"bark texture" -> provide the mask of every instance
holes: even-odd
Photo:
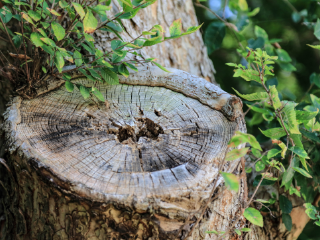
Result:
[[[165,73],[154,67],[147,67],[128,77],[120,79],[121,85],[113,86],[98,83],[97,88],[104,94],[109,104],[98,104],[94,99],[84,100],[79,92],[69,93],[62,87],[31,100],[23,100],[19,97],[14,98],[5,115],[4,129],[6,133],[11,168],[14,168],[15,177],[4,179],[2,187],[7,194],[3,209],[14,209],[15,204],[10,195],[17,195],[18,215],[13,217],[15,224],[3,226],[3,237],[22,235],[22,239],[42,239],[50,236],[54,239],[123,239],[180,239],[187,235],[207,200],[213,184],[223,185],[223,179],[217,177],[219,164],[228,150],[227,143],[235,131],[245,131],[241,110],[241,101],[236,97],[228,94],[205,80],[179,70],[170,69],[172,73]],[[209,205],[206,215],[193,233],[191,239],[216,239],[208,235],[204,232],[211,229],[225,230],[241,212],[243,193],[233,193],[219,186],[216,192],[220,197]],[[222,171],[240,173],[239,160],[225,164]],[[75,78],[73,82],[80,82],[85,85],[92,84],[85,78]],[[19,191],[13,191],[9,186],[16,183]],[[9,167],[2,170],[8,172]]]
[[[204,45],[200,30],[196,32],[196,33],[149,47],[143,49],[141,53],[144,58],[157,58],[157,61],[164,66],[178,69],[186,71],[194,75],[203,77],[208,81],[215,83],[214,76],[214,70],[213,65],[207,54],[207,50]],[[121,35],[125,41],[129,41],[139,36],[144,31],[150,30],[153,26],[158,24],[162,26],[166,32],[166,35],[169,36],[169,27],[173,21],[181,18],[182,22],[183,31],[186,31],[188,27],[199,25],[195,13],[192,0],[159,0],[149,7],[142,9],[133,19],[122,21],[126,30]],[[105,31],[96,31],[94,34],[96,47],[104,51],[111,50],[110,41],[114,39],[118,39],[116,35]],[[114,14],[118,13],[121,8],[117,0],[113,0],[113,12]]]

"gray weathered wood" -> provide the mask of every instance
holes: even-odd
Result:
[[[126,78],[121,78],[121,85],[95,84],[108,101],[108,105],[93,98],[84,100],[79,91],[69,92],[62,86],[50,92],[42,93],[35,99],[24,100],[19,97],[14,98],[5,115],[4,128],[12,157],[16,152],[20,156],[14,159],[23,159],[36,167],[38,175],[52,183],[65,194],[71,194],[76,198],[84,198],[88,201],[100,202],[101,206],[111,203],[119,204],[124,208],[133,209],[137,212],[156,215],[155,225],[167,234],[176,234],[189,215],[198,215],[202,205],[206,203],[213,184],[217,180],[219,185],[223,184],[223,178],[217,178],[219,165],[228,150],[227,143],[235,131],[246,131],[241,111],[241,102],[238,98],[223,91],[205,80],[179,70],[171,69],[171,73],[166,73],[154,67],[146,67]],[[193,235],[193,239],[205,238],[204,231],[217,228],[221,230],[228,226],[222,221],[229,221],[239,213],[241,203],[234,193],[218,188],[226,194],[209,205],[213,212],[203,220]],[[229,172],[239,172],[239,159],[225,164],[223,170]],[[75,76],[73,82],[92,87],[92,82],[83,77]],[[227,212],[219,212],[223,208]],[[168,225],[169,218],[172,223]]]

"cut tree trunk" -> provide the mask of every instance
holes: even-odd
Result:
[[[85,239],[93,240],[116,239],[185,239],[206,205],[213,185],[217,182],[218,186],[213,195],[213,199],[205,209],[205,214],[189,239],[216,239],[215,234],[205,234],[206,230],[224,230],[234,224],[233,220],[238,218],[246,199],[246,180],[242,178],[239,192],[235,193],[223,187],[223,179],[217,177],[217,166],[227,151],[226,144],[235,129],[246,131],[236,98],[232,97],[212,85],[182,72],[184,78],[180,85],[172,85],[170,78],[155,85],[156,76],[141,83],[141,78],[121,79],[127,85],[99,87],[105,91],[109,106],[99,104],[95,101],[84,101],[79,94],[66,94],[62,88],[52,92],[47,89],[38,89],[39,98],[28,101],[16,98],[11,102],[6,115],[6,159],[0,159],[0,240],[21,239],[25,240],[34,239],[72,240]],[[163,66],[181,69],[214,83],[214,68],[207,55],[200,32],[144,49],[141,53],[144,58],[156,57]],[[156,4],[142,10],[131,21],[123,21],[126,30],[122,35],[125,41],[136,37],[156,24],[162,25],[167,32],[172,21],[182,18],[183,30],[198,24],[191,0],[158,0]],[[247,239],[279,239],[273,233],[279,231],[271,227],[273,221],[269,221],[265,228],[253,228],[253,232],[240,237]],[[116,36],[108,32],[96,31],[94,35],[96,48],[109,51],[110,43]],[[240,176],[242,171],[238,160],[224,166],[224,171],[232,172]],[[7,101],[7,89],[1,88],[1,96]],[[120,8],[118,2],[113,0],[114,13]],[[241,217],[235,226],[239,228],[245,223]],[[238,239],[232,231],[226,239]],[[62,82],[53,82],[52,88],[59,86]],[[189,78],[200,83],[184,82]],[[149,70],[148,76],[159,72]],[[224,97],[236,100],[227,102]],[[190,86],[199,88],[197,93]],[[229,106],[238,106],[234,109],[228,109]],[[76,81],[86,82],[85,78]]]
[[[204,232],[211,229],[226,230],[241,213],[243,194],[231,192],[223,187],[223,178],[218,176],[218,166],[223,160],[227,151],[231,150],[227,145],[235,131],[246,132],[242,114],[242,104],[238,98],[225,92],[205,80],[180,70],[170,69],[171,73],[166,73],[155,67],[145,67],[126,78],[120,77],[120,85],[97,84],[97,88],[103,93],[108,102],[102,104],[92,99],[84,100],[79,92],[68,93],[63,86],[31,100],[24,100],[19,97],[15,97],[6,111],[4,128],[8,147],[7,163],[2,159],[2,171],[12,169],[11,178],[1,179],[1,192],[6,193],[2,204],[6,219],[0,236],[4,239],[137,239],[185,239],[209,199],[214,184],[218,186],[214,194],[219,196],[207,206],[205,215],[188,239],[216,239]],[[224,164],[222,171],[240,173],[240,159]],[[77,76],[73,81],[89,86],[93,82]],[[242,220],[237,225],[246,224]]]

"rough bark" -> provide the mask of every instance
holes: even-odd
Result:
[[[50,158],[44,159],[44,164],[24,145],[14,141],[11,136],[6,139],[12,142],[11,148],[7,147],[6,160],[0,158],[0,239],[52,239],[56,240],[87,239],[93,240],[102,239],[175,239],[184,239],[197,218],[201,217],[199,209],[203,207],[208,197],[209,191],[215,180],[216,172],[210,176],[210,171],[198,171],[196,177],[186,168],[180,173],[189,175],[178,184],[173,171],[170,178],[158,181],[174,188],[162,188],[155,189],[148,195],[146,190],[141,192],[137,189],[124,188],[115,181],[117,195],[102,198],[94,189],[96,184],[78,176],[78,183],[71,183],[64,174],[69,169],[61,167],[58,175],[53,172],[54,161]],[[214,83],[213,66],[207,55],[200,32],[144,49],[141,53],[144,57],[156,57],[160,63],[167,67],[174,67],[204,78]],[[161,24],[167,32],[172,21],[182,17],[183,29],[198,25],[191,0],[180,1],[166,0],[159,0],[156,4],[143,10],[132,21],[123,21],[127,31],[122,34],[125,40],[129,40],[139,35],[141,31],[150,29],[155,24]],[[209,235],[204,232],[212,229],[223,231],[233,224],[233,220],[240,214],[246,197],[245,188],[246,180],[241,179],[241,187],[238,193],[231,192],[223,187],[222,178],[220,186],[214,194],[218,198],[210,203],[203,218],[190,239],[216,239],[215,235]],[[203,83],[205,94],[200,97],[191,91],[183,98],[188,102],[197,102],[194,111],[203,110],[201,114],[206,115],[208,108],[217,120],[227,123],[236,119],[231,113],[240,112],[235,109],[222,109],[223,114],[212,109],[221,110],[208,93],[211,87]],[[111,109],[112,105],[110,100],[111,106],[97,106],[95,102],[85,103],[89,108],[79,126],[85,134],[95,130],[94,137],[103,138],[100,142],[106,140],[105,135],[99,136],[100,129],[95,123],[111,124],[101,120],[100,110],[104,108]],[[189,153],[181,143],[180,154],[187,157],[172,163],[167,162],[163,165],[152,164],[144,154],[140,155],[146,162],[141,162],[139,174],[149,170],[153,175],[161,168],[172,166],[177,168],[183,165],[183,161],[190,158]],[[146,125],[146,129],[138,128],[139,139],[147,150],[146,155],[153,156],[155,151],[150,149],[159,138],[160,132],[148,131],[148,121],[144,120],[140,123]],[[272,221],[268,221],[264,229],[253,227],[253,233],[241,236],[247,239],[279,239],[272,233],[277,232],[269,226]],[[52,108],[50,113],[40,117],[58,116],[53,121],[57,129],[62,126],[67,135],[72,133],[64,121],[71,112],[67,109],[64,116],[59,114],[60,108],[55,112]],[[96,47],[107,50],[111,39],[117,39],[115,35],[106,32],[98,31],[94,34]],[[148,93],[157,95],[157,101],[163,99],[162,94],[171,90],[182,93],[185,85],[173,87],[163,82]],[[131,134],[131,138],[123,139],[124,143],[139,151],[138,143],[133,140],[134,129],[126,128],[126,135]],[[40,145],[53,138],[52,129],[41,129],[47,138],[38,141],[31,137],[34,146]],[[185,113],[191,111],[186,104],[183,108],[173,112],[180,121],[184,117],[195,117]],[[96,174],[99,169],[90,162],[84,167],[77,167],[83,173]],[[239,175],[242,170],[237,161],[224,169]],[[193,128],[206,129],[209,126],[193,126],[185,131],[186,136],[195,140]],[[40,130],[41,124],[36,124],[24,133],[30,136]],[[145,86],[125,87],[120,88],[136,93],[136,89],[151,89]],[[123,194],[127,190],[137,196],[124,202]],[[67,154],[60,151],[58,146],[54,152],[64,161]],[[43,98],[39,98],[36,109],[43,111]],[[160,110],[153,107],[149,114],[153,115],[162,114]],[[139,114],[140,109],[135,107],[131,99],[130,112],[135,111]],[[66,137],[64,145],[71,148],[71,139]],[[118,2],[113,1],[114,13],[120,8]],[[192,191],[189,184],[196,184],[199,191]],[[178,94],[172,99],[182,102],[182,96]],[[235,232],[230,233],[228,239],[237,239]],[[127,118],[126,114],[119,110],[118,117]],[[34,116],[28,120],[30,124],[41,116]],[[241,218],[236,227],[244,226],[245,222]],[[126,175],[128,171],[127,166],[119,171]],[[16,106],[20,100],[16,99],[10,107]],[[128,183],[128,178],[124,177],[119,180]],[[52,88],[57,87],[62,83],[55,82]],[[147,184],[151,183],[143,177],[142,182]],[[48,93],[49,89],[42,89],[42,94]],[[62,99],[57,104],[66,106]],[[151,142],[142,141],[151,136]],[[195,153],[199,145],[193,144]],[[84,146],[82,153],[90,150]],[[85,129],[89,125],[96,129]],[[6,102],[8,95],[2,95]],[[92,149],[98,153],[102,149]],[[126,80],[122,79],[123,83],[130,84]],[[179,135],[173,132],[173,136]],[[85,186],[88,182],[91,186]],[[220,99],[223,104],[227,103]],[[157,196],[159,201],[155,201]]]
[[[196,33],[180,38],[168,41],[149,47],[143,49],[141,53],[144,58],[156,58],[158,62],[167,67],[170,67],[186,71],[194,75],[202,77],[211,82],[215,83],[214,76],[214,70],[213,65],[207,54],[207,50],[204,45],[200,31],[196,32]],[[170,24],[175,20],[181,18],[183,31],[186,31],[188,27],[199,25],[195,13],[192,0],[158,0],[156,3],[146,8],[139,11],[138,15],[131,20],[122,21],[126,31],[121,35],[125,41],[129,41],[139,36],[144,31],[148,31],[155,25],[160,24],[166,32],[168,37]],[[105,31],[97,31],[93,34],[96,40],[95,44],[97,48],[105,51],[110,49],[110,41],[114,39],[118,39],[116,35]],[[117,1],[113,1],[113,13],[118,13],[121,8]]]
[[[62,87],[31,100],[23,100],[19,97],[14,98],[5,115],[6,121],[4,125],[8,147],[8,163],[14,170],[14,178],[2,180],[3,193],[8,191],[2,209],[11,209],[15,225],[8,224],[2,228],[2,237],[21,235],[21,239],[39,239],[49,237],[56,239],[134,239],[171,239],[182,238],[187,235],[209,197],[213,185],[217,182],[219,198],[209,204],[206,214],[190,239],[215,239],[215,236],[206,235],[205,231],[212,229],[225,230],[241,212],[243,193],[233,193],[223,188],[223,179],[218,176],[218,166],[229,149],[227,143],[235,131],[245,131],[240,100],[202,79],[179,70],[170,69],[172,73],[165,73],[154,67],[147,67],[127,78],[120,78],[121,85],[113,86],[98,83],[97,88],[104,94],[109,104],[99,104],[92,99],[83,100],[79,92],[69,93]],[[239,174],[240,170],[239,160],[224,164],[223,171]],[[87,79],[77,78],[73,81],[87,85],[92,84]],[[9,186],[16,183],[18,191],[13,191]],[[5,218],[11,217],[7,210]]]

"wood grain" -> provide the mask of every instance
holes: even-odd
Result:
[[[18,148],[28,158],[36,162],[40,171],[63,189],[89,199],[99,201],[113,201],[144,210],[151,208],[181,208],[187,212],[199,209],[204,199],[208,198],[210,186],[217,176],[218,165],[226,154],[228,141],[236,130],[245,131],[242,115],[235,115],[240,113],[237,105],[240,101],[228,100],[236,98],[204,80],[179,70],[171,69],[173,73],[166,73],[149,67],[129,77],[119,79],[130,84],[111,85],[100,83],[96,85],[109,103],[109,107],[93,98],[85,100],[77,89],[72,93],[67,92],[64,86],[31,100],[14,99],[6,114],[6,130],[11,133],[12,151]],[[92,86],[92,81],[78,77],[72,81],[87,86]],[[225,164],[225,171],[232,172],[238,164],[238,160]],[[234,121],[230,121],[226,116],[234,116]],[[237,106],[225,106],[233,103]],[[219,182],[223,182],[222,177]]]

